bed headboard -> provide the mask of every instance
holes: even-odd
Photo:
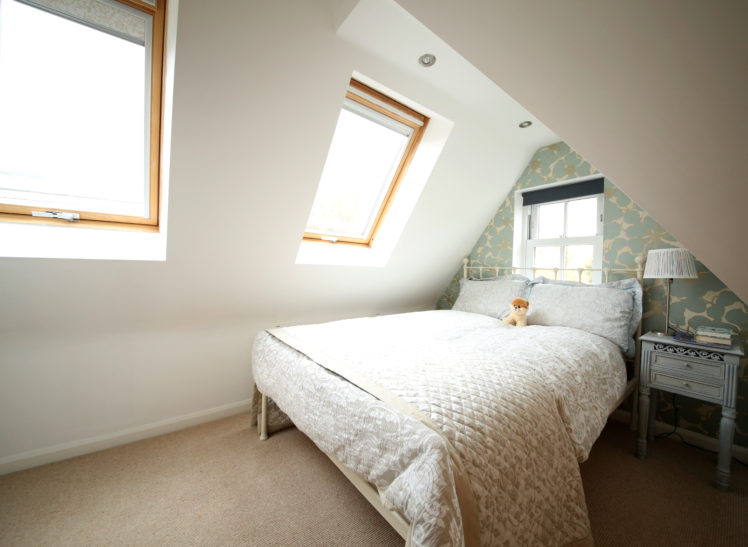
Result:
[[[495,276],[500,276],[499,272],[504,272],[510,274],[520,273],[534,279],[537,275],[537,272],[553,272],[553,279],[559,279],[559,274],[563,275],[566,272],[574,272],[577,276],[576,281],[582,281],[582,277],[584,273],[602,272],[603,278],[603,282],[607,282],[611,273],[627,274],[632,277],[636,277],[642,284],[645,258],[642,254],[635,258],[636,268],[631,269],[621,268],[545,268],[537,267],[527,268],[511,266],[470,266],[468,257],[463,259],[463,278],[468,278],[473,273],[477,271],[477,278],[483,278],[483,270],[493,271]]]

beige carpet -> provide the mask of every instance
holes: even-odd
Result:
[[[304,546],[367,545],[403,545],[398,536],[304,435],[294,429],[274,434],[267,443],[259,441],[245,414],[168,435],[61,462],[0,477],[0,545],[300,545]],[[715,455],[671,441],[658,441],[645,462],[633,457],[634,433],[614,422],[607,427],[582,470],[596,545],[745,545],[748,534],[748,468],[733,461],[733,489],[725,494],[712,487]]]
[[[716,454],[669,439],[661,439],[650,445],[647,459],[640,460],[634,456],[635,433],[619,423],[612,422],[607,425],[600,439],[596,442],[589,459],[581,467],[594,538],[597,546],[631,546],[635,545],[672,546],[748,546],[748,467],[734,459],[731,466],[732,478],[730,490],[724,493],[715,488]]]

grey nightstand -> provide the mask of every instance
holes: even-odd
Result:
[[[641,337],[641,363],[639,397],[639,433],[636,454],[641,458],[646,457],[647,443],[653,436],[654,411],[650,413],[650,389],[657,389],[722,405],[722,416],[720,425],[718,462],[716,476],[717,487],[725,490],[729,487],[731,454],[735,428],[738,361],[744,354],[739,340],[734,342],[731,348],[699,345],[675,340],[670,336],[648,333]]]

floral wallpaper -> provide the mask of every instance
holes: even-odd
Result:
[[[562,141],[538,150],[476,243],[469,255],[469,265],[498,266],[511,266],[513,245],[514,199],[516,190],[564,180],[569,180],[598,173],[594,167]],[[652,217],[609,181],[605,180],[603,267],[618,268],[636,268],[635,257],[646,254],[649,249],[683,246],[663,229]],[[741,336],[744,347],[748,347],[748,307],[695,257],[700,278],[693,280],[675,280],[671,287],[670,323],[679,328],[692,330],[701,324],[731,328]],[[676,400],[679,426],[709,436],[718,437],[721,407],[686,397],[678,396]],[[665,320],[665,283],[661,280],[646,279],[644,283],[644,303],[643,332],[656,329],[662,330]],[[748,377],[746,371],[748,359],[743,358],[740,363],[735,443],[748,447]],[[461,266],[437,303],[437,309],[451,309],[458,293]],[[673,424],[672,394],[662,393],[659,397],[657,408],[657,419]]]

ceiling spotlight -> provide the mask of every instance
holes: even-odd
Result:
[[[532,125],[532,121],[531,121],[527,120],[529,121],[524,121],[519,124],[519,127],[522,128],[526,128],[531,126]]]
[[[427,52],[419,57],[418,61],[422,66],[426,67],[430,67],[434,65],[436,61],[436,56]]]

